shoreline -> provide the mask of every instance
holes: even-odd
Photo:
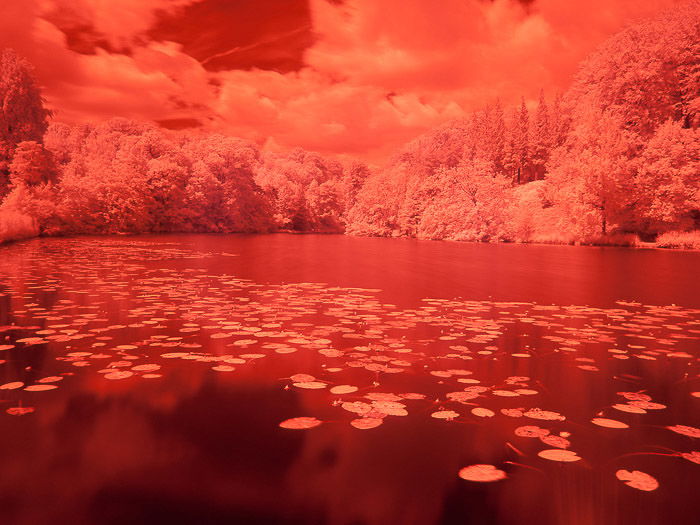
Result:
[[[598,239],[589,242],[581,241],[481,241],[446,239],[432,239],[404,236],[382,236],[355,234],[342,232],[320,231],[306,231],[280,230],[267,232],[150,232],[128,233],[84,233],[61,235],[39,235],[22,237],[4,240],[0,238],[0,247],[6,246],[20,242],[38,238],[64,238],[92,236],[99,237],[133,237],[151,235],[271,235],[275,234],[298,235],[338,235],[352,237],[358,237],[384,239],[400,239],[437,242],[484,244],[550,246],[561,246],[597,248],[624,248],[636,250],[655,250],[700,252],[700,248],[690,248],[682,246],[667,246],[661,245],[657,242],[647,242],[641,241],[631,244],[626,244],[612,241],[607,243]]]

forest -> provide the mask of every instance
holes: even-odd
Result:
[[[582,62],[569,89],[560,95],[541,92],[537,103],[495,101],[465,118],[446,123],[407,144],[379,168],[357,160],[334,158],[300,149],[274,153],[246,140],[203,132],[165,130],[153,123],[119,119],[73,126],[52,121],[29,63],[8,48],[0,55],[0,242],[34,236],[163,232],[328,232],[358,235],[486,242],[534,242],[637,245],[641,242],[665,247],[700,248],[700,3],[692,2],[652,19],[635,23],[609,39]]]

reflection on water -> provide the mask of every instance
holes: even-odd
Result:
[[[699,254],[555,247],[497,246],[321,236],[212,236],[200,235],[36,240],[0,248],[0,375],[0,515],[2,523],[315,523],[319,524],[556,523],[686,523],[699,510],[694,486],[698,479],[698,341],[700,337],[700,300],[694,276]]]

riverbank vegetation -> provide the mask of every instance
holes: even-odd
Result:
[[[51,122],[29,64],[10,50],[3,50],[0,63],[0,241],[30,236],[87,233],[317,231],[377,236],[498,242],[537,242],[632,246],[657,240],[661,248],[700,248],[700,2],[694,1],[629,27],[608,40],[583,62],[568,92],[548,98],[544,91],[534,104],[522,100],[511,108],[497,101],[463,119],[450,122],[408,143],[382,167],[370,167],[356,160],[330,158],[308,151],[271,152],[245,140],[213,134],[169,132],[151,123],[120,119],[74,126]]]

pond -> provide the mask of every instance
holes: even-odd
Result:
[[[339,236],[337,235],[167,235],[34,239],[0,248],[0,524],[208,523],[352,525],[690,523],[700,510],[696,492],[700,475],[698,350],[700,338],[700,252],[554,246],[474,244]]]

